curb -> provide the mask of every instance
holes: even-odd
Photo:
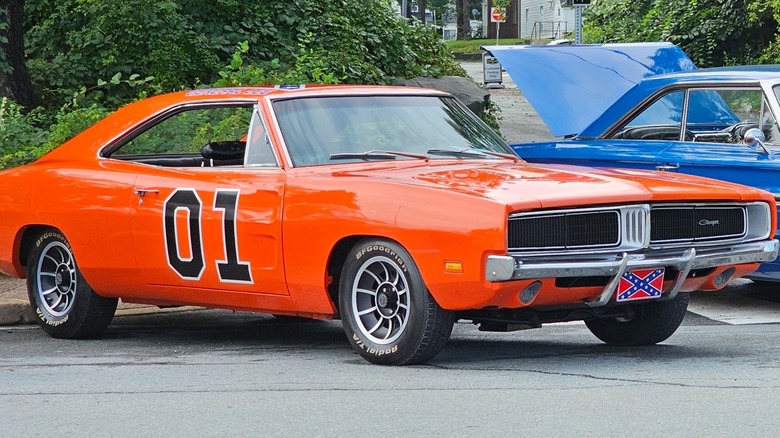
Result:
[[[482,54],[480,53],[475,54],[467,53],[453,53],[453,57],[458,61],[482,61]]]
[[[16,299],[0,298],[0,326],[4,326],[26,324],[35,324],[36,319],[33,311],[29,304],[26,300]]]
[[[0,298],[0,326],[7,326],[36,324],[37,319],[28,301],[19,299],[7,298]],[[161,308],[151,305],[127,304],[120,302],[114,317],[137,316],[165,313],[172,313],[204,310],[204,307],[192,306],[183,306],[179,307]]]

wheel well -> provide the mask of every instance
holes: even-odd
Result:
[[[338,241],[331,251],[327,268],[327,274],[330,280],[327,285],[328,294],[337,309],[339,305],[338,292],[341,272],[349,252],[359,241],[369,236],[348,236]]]
[[[26,267],[28,258],[34,238],[45,230],[53,229],[53,227],[45,225],[32,225],[25,228],[22,232],[19,248],[19,261],[22,266]]]

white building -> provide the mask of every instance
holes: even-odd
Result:
[[[575,28],[575,8],[568,6],[563,6],[566,4],[565,0],[520,0],[520,37],[533,40],[546,39],[554,39],[563,38],[568,35],[573,35]]]

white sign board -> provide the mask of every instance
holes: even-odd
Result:
[[[497,58],[486,52],[482,54],[483,68],[483,83],[488,84],[494,83],[501,84],[502,82],[502,67]]]

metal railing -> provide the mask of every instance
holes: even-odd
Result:
[[[565,21],[535,21],[533,25],[530,37],[531,40],[535,40],[548,38],[553,39],[561,38],[568,33],[568,23]]]

